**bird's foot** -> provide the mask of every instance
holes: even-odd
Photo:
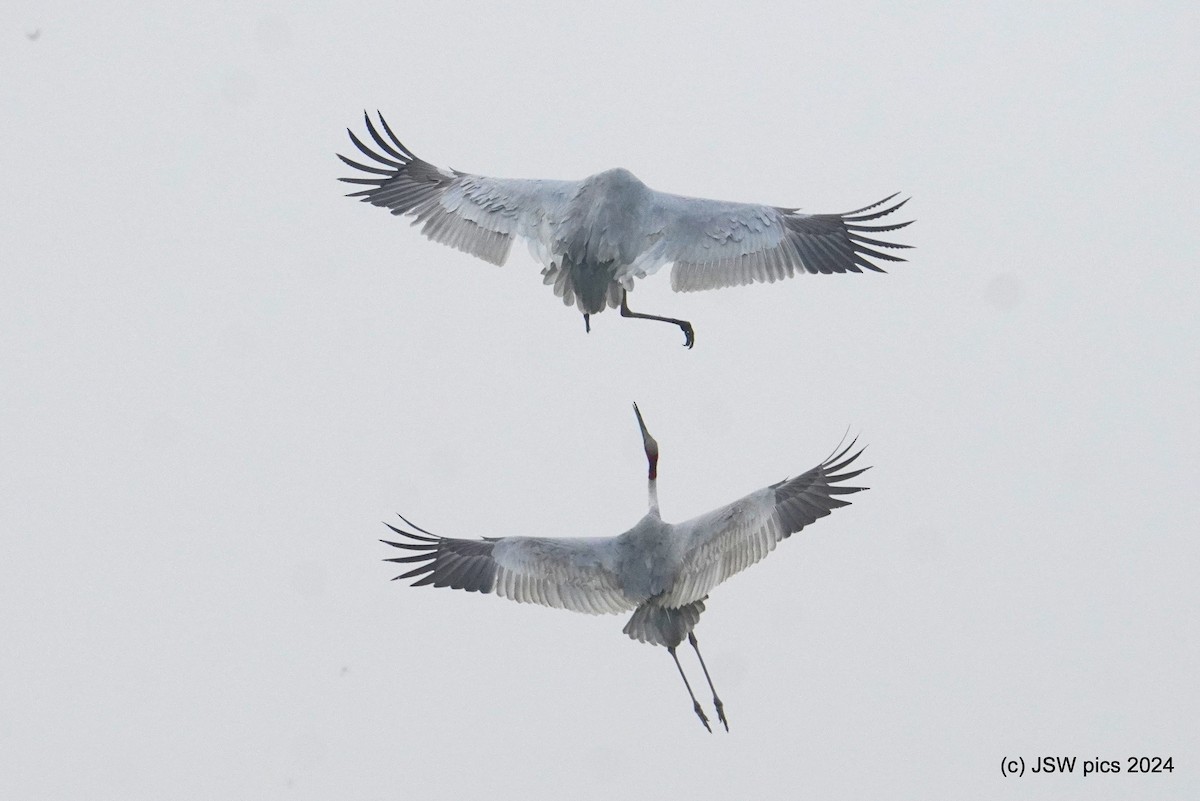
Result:
[[[680,327],[684,334],[685,338],[684,347],[690,349],[694,346],[695,339],[694,331],[692,325],[688,322],[680,322]]]
[[[699,703],[695,701],[694,706],[694,710],[697,715],[708,732],[711,734],[712,730],[708,719],[704,713]]]
[[[718,717],[719,721],[724,727],[727,733],[729,730],[729,726],[725,715],[722,701],[714,695],[713,701]]]

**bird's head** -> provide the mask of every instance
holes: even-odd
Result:
[[[634,409],[640,429],[642,437],[649,470],[648,477],[651,480],[656,480],[656,472],[659,453],[657,442],[649,433],[636,403],[634,403]]]

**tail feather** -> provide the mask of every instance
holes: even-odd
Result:
[[[669,608],[646,603],[637,608],[622,631],[631,638],[646,643],[668,647],[676,647],[684,640],[697,624],[701,614],[705,609],[704,598],[678,608]]]

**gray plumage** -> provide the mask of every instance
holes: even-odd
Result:
[[[806,214],[792,208],[694,198],[654,191],[625,169],[611,169],[579,181],[501,179],[440,168],[418,158],[398,140],[380,114],[381,133],[369,116],[363,115],[374,149],[348,130],[352,143],[373,163],[363,164],[339,155],[343,162],[367,175],[339,179],[366,187],[348,195],[411,217],[426,237],[498,265],[505,263],[515,237],[526,240],[535,258],[544,265],[543,280],[568,306],[575,305],[586,317],[610,307],[622,309],[622,315],[662,320],[682,326],[689,346],[693,338],[687,321],[629,312],[625,296],[636,281],[671,263],[671,288],[683,292],[779,280],[803,273],[884,272],[876,261],[899,262],[905,259],[879,250],[910,247],[874,237],[909,225],[911,221],[888,225],[867,224],[898,210],[907,200],[892,203],[896,194],[859,210],[838,214]]]
[[[780,481],[703,515],[679,524],[664,523],[659,513],[656,484],[659,449],[634,404],[648,462],[649,512],[631,529],[615,537],[583,538],[504,537],[469,540],[436,536],[401,517],[415,532],[387,524],[402,540],[382,540],[390,546],[414,553],[385,561],[416,565],[395,579],[415,578],[414,586],[428,585],[494,594],[517,601],[595,614],[633,611],[623,630],[631,639],[666,647],[678,669],[699,718],[709,732],[713,731],[679,661],[675,648],[686,638],[696,652],[711,690],[719,721],[729,730],[723,703],[716,694],[694,632],[712,588],[766,556],[781,541],[849,502],[840,498],[866,488],[844,484],[869,468],[850,469],[863,450],[851,453],[855,443],[838,449],[819,465],[797,477]]]
[[[396,579],[417,578],[413,586],[427,585],[494,594],[517,601],[595,614],[635,611],[624,632],[634,639],[663,646],[677,646],[698,621],[708,594],[720,583],[765,557],[779,542],[849,502],[840,497],[866,488],[842,484],[868,469],[847,470],[862,451],[848,455],[853,443],[802,475],[769,486],[692,520],[677,524],[664,523],[655,507],[632,528],[617,537],[599,538],[504,537],[467,540],[436,536],[405,521],[420,534],[386,524],[404,539],[385,543],[419,553],[387,561],[417,564]]]

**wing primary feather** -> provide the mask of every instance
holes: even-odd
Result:
[[[405,579],[423,575],[434,570],[434,561],[428,563],[420,566],[398,576],[399,579]],[[427,581],[422,580],[421,584],[425,584],[429,583],[434,579],[430,576]],[[420,584],[415,584],[412,586],[420,586]]]
[[[413,160],[411,156],[407,156],[394,148],[379,135],[368,114],[364,110],[364,118],[369,133],[378,146],[390,155],[398,159],[403,163]]]
[[[865,450],[865,446],[852,455],[837,464],[833,465],[823,466],[823,468],[827,474],[835,473],[858,458]],[[840,460],[846,451],[845,451],[836,458]]]
[[[407,164],[400,162],[396,162],[383,156],[375,151],[367,147],[356,135],[351,129],[347,129],[348,134],[355,145],[363,154],[380,163],[402,170]]]
[[[850,231],[860,231],[887,232],[901,229],[912,224],[915,220],[910,220],[901,223],[883,226],[874,226],[851,224],[845,225],[846,229]]]
[[[417,158],[409,149],[404,146],[392,131],[381,113],[377,109],[377,115],[382,126],[389,137],[402,154],[408,159],[413,160],[417,160]]]
[[[798,260],[798,266],[805,272],[811,274],[818,274],[819,270],[816,265],[816,254],[807,238],[795,238],[791,243],[796,252]]]
[[[388,169],[360,164],[340,154],[334,154],[343,162],[351,167],[366,172],[386,176],[392,176],[397,172],[393,169]],[[369,181],[375,183],[383,183],[374,179],[357,178],[357,182]],[[346,181],[350,179],[342,178],[338,180]]]
[[[879,273],[886,273],[886,270],[874,264],[860,256],[856,255],[854,258],[854,263],[860,266]]]
[[[393,547],[408,550],[432,551],[437,550],[438,544],[399,543],[383,540],[380,540]]]
[[[462,588],[469,592],[477,591],[482,593],[486,591],[487,583],[486,579],[489,565],[486,561],[477,559],[472,561],[471,570],[469,574],[464,578],[468,583]]]
[[[874,258],[880,259],[891,262],[903,262],[908,261],[901,257],[884,253],[865,247],[857,247],[855,250],[859,253]]]
[[[434,557],[427,553],[423,553],[404,557],[396,557],[384,559],[385,562],[400,563],[412,563],[424,561]]]
[[[822,464],[827,464],[841,458],[854,447],[857,441],[857,435],[843,448],[845,437],[849,432],[848,430],[843,436],[843,438],[826,459],[823,460]]]
[[[844,481],[852,479],[872,468],[869,466],[856,470],[827,476],[829,481]]]
[[[432,543],[440,542],[441,538],[432,535],[426,536],[415,535],[410,532],[405,531],[393,526],[385,521],[383,524],[396,533],[411,539]]]
[[[462,589],[462,580],[465,573],[469,572],[472,559],[451,554],[447,554],[444,560],[445,564],[444,568],[440,571],[442,574],[440,586],[448,586],[454,589]]]
[[[819,271],[823,274],[831,274],[839,272],[838,268],[846,259],[849,254],[842,251],[837,247],[837,242],[824,235],[812,236],[809,241],[815,253],[820,253],[820,258],[816,259]]]
[[[849,486],[844,486],[840,484],[831,484],[824,489],[829,495],[839,495],[852,494],[869,489],[865,487]],[[865,468],[854,473],[834,477],[838,481],[842,481],[849,480],[859,474],[864,472],[870,468]]]
[[[424,534],[437,540],[440,538],[430,532],[415,524],[399,513],[396,515],[409,526]]]
[[[886,202],[896,195],[895,194],[884,200],[861,209],[840,215],[843,221],[856,222],[864,222],[880,218],[896,211],[906,204],[910,198],[908,198],[888,208],[869,214],[861,214],[861,212],[867,211],[876,207]]]
[[[863,243],[879,247],[898,249],[910,249],[915,246],[890,242],[870,238],[855,234],[851,234],[850,239],[855,244]]]
[[[901,192],[895,192],[879,201],[858,209],[846,212],[841,215],[844,219],[850,215],[856,215],[861,213],[878,207],[888,202],[899,195]]]

